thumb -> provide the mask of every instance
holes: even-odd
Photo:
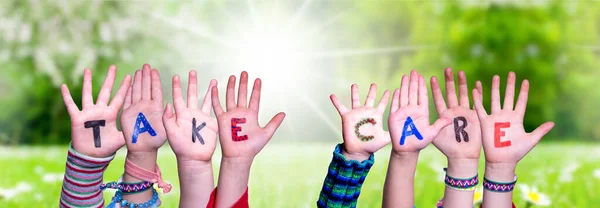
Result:
[[[529,138],[533,144],[534,145],[538,143],[545,134],[546,134],[554,127],[555,123],[553,122],[545,122],[545,123],[541,125],[533,131],[534,132],[529,133],[530,138]]]
[[[269,140],[272,137],[275,132],[279,127],[283,121],[286,115],[285,113],[281,112],[280,112],[273,117],[263,129],[263,130],[267,135]]]
[[[177,126],[176,121],[176,117],[174,113],[173,112],[173,106],[169,103],[168,102],[165,108],[165,111],[163,115],[163,124],[164,122],[165,129],[167,132],[173,130],[178,127]]]
[[[452,120],[448,118],[442,117],[438,119],[437,119],[430,128],[431,129],[434,136],[435,137],[439,132],[443,128],[451,124],[452,122]]]

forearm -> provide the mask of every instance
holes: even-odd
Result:
[[[448,158],[448,167],[446,173],[449,177],[456,178],[465,179],[475,177],[478,173],[478,160],[474,159],[454,159]],[[443,204],[445,208],[464,207],[471,207],[473,204],[473,200],[474,190],[458,190],[445,186],[444,198],[443,199]]]
[[[104,207],[104,202],[102,193],[99,187],[103,180],[103,175],[106,168],[110,162],[114,157],[114,155],[103,158],[96,158],[88,156],[78,152],[70,145],[69,148],[64,177],[60,200],[60,207]]]
[[[223,157],[221,163],[219,176],[218,181],[218,190],[216,198],[216,203],[217,207],[230,207],[238,201],[246,191],[248,186],[250,170],[253,158],[229,158]]]
[[[177,160],[179,180],[181,189],[179,207],[205,207],[209,200],[209,197],[214,188],[213,170],[211,161]]]
[[[486,164],[485,174],[485,178],[493,181],[500,182],[511,182],[515,180],[515,170],[516,164]],[[495,192],[484,188],[483,202],[482,204],[483,208],[501,208],[512,207],[512,191],[508,192]]]
[[[417,152],[396,153],[392,151],[390,158],[388,169],[384,187],[383,200],[383,207],[391,207],[410,208],[414,207],[414,182],[415,174],[419,153]]]
[[[126,159],[143,169],[153,172],[155,172],[156,169],[157,151],[152,151],[148,152],[127,152]],[[152,189],[149,189],[140,193],[123,195],[123,199],[124,199],[130,202],[137,203],[143,203],[148,201],[152,198],[153,192],[152,194]],[[123,182],[128,183],[136,183],[144,181],[131,175],[124,171],[123,178]]]

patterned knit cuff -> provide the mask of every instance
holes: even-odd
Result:
[[[116,153],[110,156],[102,158],[98,158],[85,155],[82,153],[77,152],[73,147],[72,144],[69,144],[68,156],[67,160],[73,161],[78,160],[82,162],[77,164],[83,167],[89,167],[93,168],[101,166],[105,166],[109,164],[114,158],[116,154]]]
[[[369,158],[367,160],[360,162],[356,160],[347,160],[345,156],[342,154],[341,149],[343,144],[337,144],[333,153],[333,160],[332,162],[339,164],[344,167],[351,167],[355,169],[356,170],[365,170],[368,172],[374,163],[374,154],[371,154]]]

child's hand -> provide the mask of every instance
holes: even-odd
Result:
[[[248,108],[247,93],[248,75],[245,71],[241,73],[237,104],[235,101],[235,85],[236,77],[232,75],[229,78],[226,94],[226,112],[223,111],[219,100],[217,87],[212,87],[211,95],[214,112],[217,117],[221,145],[223,158],[253,159],[269,141],[285,117],[285,113],[281,112],[274,116],[264,128],[261,128],[258,123],[258,115],[260,100],[261,82],[260,78],[255,80]]]
[[[527,80],[522,81],[521,90],[515,107],[513,111],[515,83],[515,76],[514,72],[509,72],[504,101],[504,106],[501,110],[500,101],[500,79],[498,75],[493,76],[492,89],[492,97],[491,104],[492,114],[488,115],[482,104],[481,93],[477,90],[473,90],[473,94],[475,106],[481,125],[483,140],[484,151],[487,164],[497,164],[502,166],[506,165],[514,168],[517,162],[523,158],[538,142],[543,136],[553,128],[554,122],[547,122],[543,124],[531,133],[526,133],[523,126],[523,121],[527,103],[529,84]]]
[[[412,152],[411,153],[417,152],[429,145],[441,129],[453,122],[448,118],[441,118],[436,121],[430,127],[428,104],[427,88],[423,77],[413,70],[410,76],[410,85],[407,75],[402,76],[401,89],[396,89],[394,93],[388,123],[391,134],[393,146],[394,153]]]
[[[351,88],[352,106],[352,110],[349,110],[340,103],[336,96],[333,93],[330,97],[333,104],[338,111],[342,118],[344,145],[343,153],[348,158],[360,161],[368,159],[370,155],[385,146],[390,142],[390,138],[389,133],[383,129],[382,120],[383,114],[385,110],[390,96],[390,92],[386,90],[376,108],[373,108],[376,96],[377,86],[372,83],[364,106],[360,106],[360,101],[357,84],[353,84]]]
[[[127,148],[129,152],[155,152],[163,145],[167,138],[163,124],[162,118],[164,110],[163,103],[162,88],[159,73],[156,69],[151,70],[150,65],[144,63],[143,70],[137,70],[135,74],[133,86],[129,90],[126,97],[123,111],[121,117],[121,123],[125,137]]]
[[[106,78],[98,96],[96,104],[93,103],[92,88],[92,74],[90,69],[85,69],[82,94],[82,111],[79,111],[70,94],[68,87],[64,83],[61,87],[62,97],[71,118],[72,134],[72,146],[76,151],[88,156],[95,157],[106,157],[114,154],[118,149],[124,145],[124,141],[122,133],[117,128],[116,119],[119,111],[122,105],[131,81],[131,76],[127,75],[123,81],[113,100],[108,104],[116,74],[116,68],[113,64],[109,69]]]
[[[453,125],[448,125],[441,130],[432,143],[449,159],[474,159],[476,164],[480,157],[481,147],[481,131],[478,117],[476,111],[470,108],[469,102],[467,81],[464,71],[458,72],[459,80],[459,95],[457,99],[452,69],[449,68],[445,70],[446,91],[448,106],[444,100],[440,87],[436,77],[431,78],[431,83],[434,101],[437,112],[440,117],[453,119]],[[477,81],[476,89],[481,92],[481,83]]]
[[[189,71],[189,77],[187,94],[187,106],[182,96],[180,80],[179,76],[175,75],[172,81],[172,90],[175,113],[174,115],[171,104],[167,104],[166,110],[163,117],[164,124],[167,132],[169,143],[176,155],[178,160],[183,160],[210,161],[216,147],[216,139],[218,131],[217,119],[211,117],[210,112],[212,108],[211,103],[211,98],[209,95],[210,89],[218,84],[216,80],[211,80],[201,108],[198,108],[197,89],[197,79],[195,71]]]

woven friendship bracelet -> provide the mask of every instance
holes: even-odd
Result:
[[[456,178],[452,177],[447,174],[445,176],[445,185],[453,189],[463,191],[470,191],[475,190],[475,187],[479,184],[478,175],[477,175],[473,177],[464,179],[462,178]],[[444,172],[448,169],[444,168]]]
[[[514,188],[517,181],[517,177],[515,174],[514,181],[512,182],[498,182],[492,181],[484,177],[484,180],[483,187],[487,190],[495,192],[509,192],[513,191]]]
[[[101,191],[107,188],[120,190],[123,194],[132,194],[142,192],[147,190],[153,187],[154,184],[150,182],[144,181],[143,182],[135,183],[114,182],[110,182],[105,184],[102,184],[100,187]]]

